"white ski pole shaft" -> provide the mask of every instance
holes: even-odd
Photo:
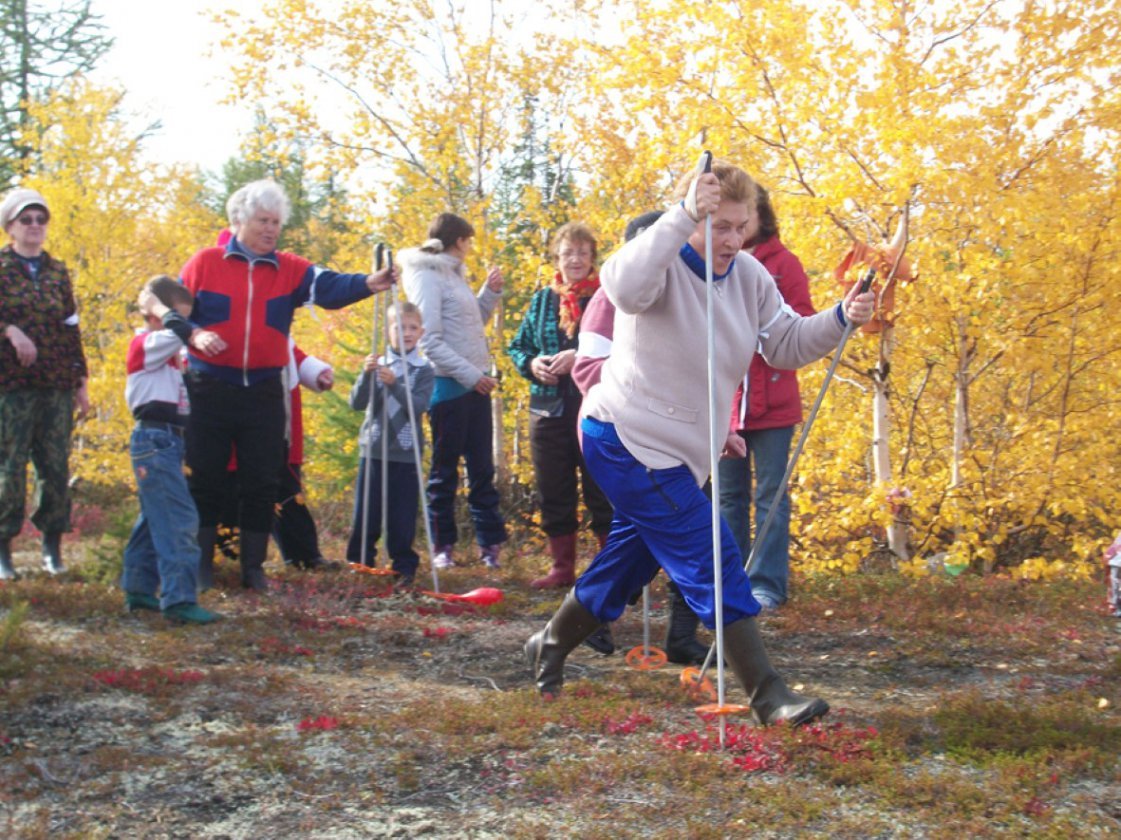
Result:
[[[435,552],[429,519],[421,450],[421,430],[418,424],[418,419],[411,388],[411,375],[407,355],[409,351],[404,346],[402,332],[400,310],[398,310],[398,352],[403,358],[403,381],[406,398],[406,409],[411,432],[414,461],[418,482],[425,534],[427,554],[431,561]],[[438,570],[430,563],[433,582],[433,591],[440,592]],[[402,289],[397,298],[398,302],[403,302],[405,298]],[[389,252],[389,265],[392,266],[392,252]]]
[[[767,514],[752,544],[745,566],[748,576],[757,564],[760,547],[774,520],[780,503],[787,489],[795,466],[804,448],[805,443],[821,406],[826,392],[841,358],[845,347],[854,329],[852,322],[847,322],[817,397],[803,426],[795,447],[788,461],[787,466]],[[864,293],[871,285],[876,273],[876,268],[870,268],[860,283],[859,293]]]
[[[714,585],[713,593],[716,646],[721,655],[718,659],[717,678],[717,702],[722,708],[725,704],[725,678],[722,653],[724,644],[721,521],[719,511],[719,458],[725,435],[720,434],[724,426],[718,420],[725,412],[718,412],[716,401],[716,364],[715,305],[712,230],[712,215],[710,211],[705,218],[706,341],[710,455],[711,495],[711,527]],[[711,171],[712,155],[706,150],[698,163],[697,175]],[[721,749],[725,744],[725,727],[721,721],[720,734]]]
[[[788,461],[787,466],[769,510],[753,541],[748,557],[745,562],[745,570],[750,578],[751,572],[754,567],[759,549],[774,519],[780,502],[787,488],[795,466],[799,458],[849,338],[854,330],[854,324],[847,322],[817,397],[804,424],[797,443]],[[876,268],[870,268],[860,283],[859,293],[864,293],[870,288],[876,273]],[[710,664],[715,651],[715,646],[710,648],[702,667],[698,681],[702,679]]]
[[[381,424],[381,491],[380,530],[383,548],[388,546],[388,459],[389,435],[389,388],[386,386],[382,401]],[[392,358],[389,351],[392,341],[389,332],[389,308],[391,295],[385,294],[383,302],[383,334],[386,339],[386,362],[390,362]]]
[[[376,371],[369,372],[369,387],[366,417],[366,458],[364,466],[362,495],[361,544],[359,559],[361,564],[367,567],[369,558],[368,538],[369,532],[369,505],[372,474],[373,455],[369,438],[374,425],[375,413],[374,409],[377,380]],[[373,309],[371,335],[371,353],[377,358],[379,341],[377,298],[373,302]],[[375,248],[375,270],[382,270],[385,246],[380,242]]]
[[[650,655],[650,600],[649,583],[643,587],[642,595],[643,599],[643,655],[647,660]]]

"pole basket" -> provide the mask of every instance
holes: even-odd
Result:
[[[655,647],[647,647],[639,645],[627,652],[625,659],[627,665],[637,670],[655,670],[663,667],[669,662],[665,652]]]
[[[690,666],[682,670],[680,677],[681,686],[691,700],[696,701],[704,700],[715,701],[718,695],[710,679],[702,675],[700,669]]]

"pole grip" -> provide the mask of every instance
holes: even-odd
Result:
[[[698,161],[695,171],[695,176],[711,172],[713,156],[711,152],[705,149],[702,153]]]
[[[859,293],[862,294],[866,292],[870,289],[877,272],[875,267],[870,267],[868,271],[860,282]]]
[[[379,242],[375,248],[375,271],[381,271],[385,266],[385,258],[387,247],[384,242]]]

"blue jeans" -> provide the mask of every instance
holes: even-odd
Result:
[[[729,526],[744,557],[748,557],[751,549],[750,502],[752,495],[752,464],[755,472],[754,504],[755,508],[755,534],[759,531],[769,511],[787,466],[794,426],[780,428],[740,432],[747,442],[748,459],[723,459],[719,462],[721,515]],[[789,494],[784,492],[765,539],[757,551],[750,577],[753,592],[756,598],[779,605],[785,602],[788,595],[790,503]]]
[[[168,430],[137,425],[131,435],[130,454],[138,489],[140,512],[125,549],[121,585],[126,592],[154,595],[159,591],[161,608],[197,601],[197,580],[200,552],[197,541],[198,515],[183,472],[184,439]]]
[[[660,566],[676,585],[691,609],[709,630],[715,626],[714,574],[712,544],[712,505],[686,466],[653,470],[639,463],[620,441],[613,425],[586,418],[582,422],[584,455],[591,474],[614,506],[615,516],[606,544],[577,581],[574,592],[578,602],[601,621],[613,621],[621,615],[631,595],[654,578]],[[761,608],[752,595],[739,550],[726,523],[721,524],[721,561],[723,592],[723,618],[725,625],[758,613]]]

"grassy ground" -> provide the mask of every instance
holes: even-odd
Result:
[[[119,590],[91,581],[105,556],[91,545],[68,546],[76,568],[62,580],[32,574],[0,588],[0,835],[17,837],[507,837],[718,838],[749,834],[765,837],[1115,837],[1121,834],[1121,632],[1104,613],[1102,587],[1085,583],[1039,585],[967,576],[913,581],[889,575],[799,582],[793,602],[763,622],[773,655],[790,683],[829,699],[834,710],[822,725],[797,731],[754,728],[747,719],[730,717],[722,750],[716,721],[698,716],[675,667],[643,672],[583,648],[571,656],[566,695],[549,703],[536,697],[520,654],[523,640],[549,616],[561,594],[534,592],[525,583],[546,565],[540,554],[525,549],[494,573],[473,565],[444,575],[443,591],[462,592],[485,585],[503,588],[504,602],[478,610],[419,595],[392,595],[381,578],[347,573],[309,575],[270,565],[274,586],[265,598],[237,591],[234,567],[223,564],[220,587],[202,599],[227,619],[203,628],[169,627],[158,614],[124,614]],[[643,639],[640,609],[621,619],[615,633],[625,650]],[[662,638],[664,594],[657,584],[652,637]],[[739,687],[729,686],[729,701],[744,702]]]

